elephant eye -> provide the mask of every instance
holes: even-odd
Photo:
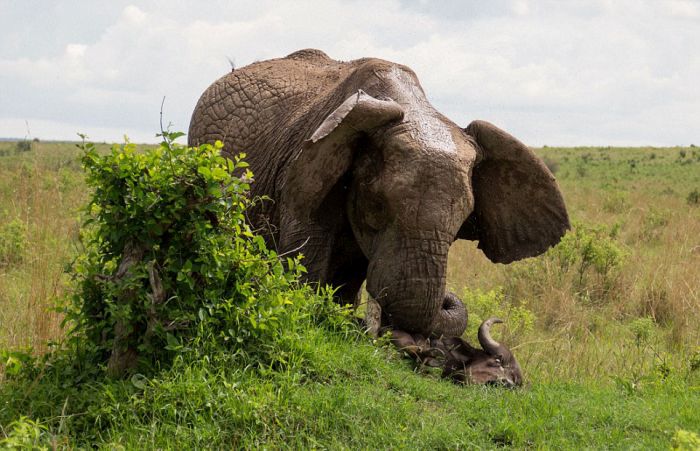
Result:
[[[365,213],[365,222],[367,226],[376,231],[381,230],[385,224],[385,221],[383,217],[382,211],[373,210],[375,211],[369,211]]]
[[[376,197],[367,197],[364,203],[360,206],[362,209],[362,215],[366,226],[376,231],[383,229],[386,224],[386,212],[382,201]]]

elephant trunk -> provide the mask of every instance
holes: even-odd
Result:
[[[400,330],[434,336],[460,336],[466,328],[467,318],[466,309],[457,296],[445,290],[446,278],[447,254],[451,241],[444,239],[437,239],[435,235],[431,237],[421,236],[417,238],[403,240],[391,249],[385,249],[370,261],[367,277],[369,293],[381,304],[384,323]]]
[[[464,333],[467,323],[467,312],[465,307],[461,300],[451,291],[445,294],[442,306],[437,315],[431,327],[434,335],[450,337],[459,337]]]

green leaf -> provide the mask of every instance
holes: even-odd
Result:
[[[144,375],[137,373],[133,375],[132,376],[130,380],[132,385],[138,389],[143,390],[147,387],[148,383],[148,380]]]
[[[173,351],[177,350],[182,347],[181,346],[180,342],[174,335],[169,332],[167,333],[166,334],[166,338],[167,344],[166,349]]]

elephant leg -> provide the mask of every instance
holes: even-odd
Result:
[[[349,224],[345,223],[340,225],[337,233],[330,244],[332,250],[329,263],[329,281],[333,286],[338,287],[337,295],[341,304],[354,304],[366,277],[368,262],[358,245]]]
[[[329,283],[329,269],[332,250],[328,237],[333,235],[333,229],[314,224],[302,224],[293,220],[282,222],[280,234],[279,254],[303,255],[302,263],[307,271],[303,279],[308,282],[323,284]]]

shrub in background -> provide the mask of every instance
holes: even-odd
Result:
[[[672,439],[671,450],[676,451],[687,451],[696,450],[700,449],[700,435],[694,432],[681,429],[676,430]]]
[[[507,299],[503,289],[499,287],[488,291],[476,290],[465,288],[461,297],[466,307],[468,314],[468,327],[466,337],[476,337],[479,325],[489,317],[497,317],[504,320],[503,329],[500,335],[505,337],[504,341],[512,344],[516,342],[528,333],[532,332],[536,318],[535,314],[528,308],[526,302],[514,303]],[[498,336],[498,331],[493,334]]]
[[[16,150],[18,153],[31,151],[32,149],[32,141],[26,140],[27,139],[20,141],[17,142],[16,146]]]
[[[608,191],[605,196],[603,200],[603,210],[609,213],[614,214],[620,214],[624,213],[630,209],[631,205],[629,200],[629,196],[624,192],[615,190],[617,191]]]
[[[654,242],[659,240],[665,226],[669,224],[670,212],[666,211],[661,211],[654,208],[649,208],[644,217],[642,227],[637,238],[650,242]]]
[[[7,223],[0,225],[0,267],[16,264],[22,261],[27,245],[27,228],[25,223],[18,219],[15,219]]]
[[[686,200],[689,205],[694,206],[700,205],[700,191],[696,188],[688,194]]]
[[[552,293],[560,291],[569,293],[571,298],[588,303],[601,304],[611,301],[620,294],[618,290],[623,266],[628,253],[622,244],[618,242],[619,224],[611,227],[574,222],[572,228],[555,247],[551,248],[541,257],[517,263],[505,269],[508,275],[505,283],[508,294],[526,298],[539,298],[538,305],[549,299]]]
[[[550,259],[556,263],[562,273],[569,273],[574,275],[574,286],[578,293],[588,299],[597,300],[603,300],[615,286],[626,252],[616,239],[618,230],[615,226],[609,230],[605,226],[574,223],[573,230],[566,234],[558,245],[545,254]]]

